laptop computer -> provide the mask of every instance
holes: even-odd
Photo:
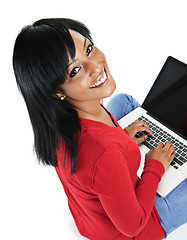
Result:
[[[170,56],[169,55],[156,80],[151,88],[142,105],[123,118],[119,120],[119,123],[123,129],[137,119],[145,121],[149,125],[150,129],[153,133],[153,137],[149,136],[145,142],[140,144],[139,146],[141,154],[141,163],[138,172],[138,176],[140,177],[143,170],[145,155],[151,148],[155,148],[160,142],[166,143],[164,142],[170,141],[175,146],[176,154],[175,158],[165,172],[158,186],[157,193],[164,198],[168,194],[187,177],[187,65],[176,59]],[[139,132],[136,137],[139,137],[147,133]]]

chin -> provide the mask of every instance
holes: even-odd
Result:
[[[113,84],[113,85],[109,87],[106,89],[104,98],[110,97],[114,92],[116,88],[116,85],[115,80]]]

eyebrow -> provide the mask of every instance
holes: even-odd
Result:
[[[67,67],[67,69],[74,63],[77,59],[73,59]]]
[[[84,49],[85,51],[86,41],[87,43],[87,38],[85,36],[84,45]]]
[[[83,48],[84,51],[85,49],[87,40],[86,36],[85,38]],[[71,64],[72,65],[77,59],[73,59],[72,62],[71,61],[67,68],[69,68]]]

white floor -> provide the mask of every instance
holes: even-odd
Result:
[[[117,92],[125,92],[133,95],[138,101],[142,102],[167,57],[170,55],[182,61],[187,63],[187,37],[186,24],[187,20],[186,7],[186,1],[156,0],[158,1],[142,0],[127,1],[123,0],[114,1],[102,0],[89,1],[85,0],[75,0],[67,1],[55,0],[51,1],[41,0],[24,1],[20,0],[12,1],[8,0],[1,3],[1,42],[0,46],[1,86],[0,102],[1,116],[1,137],[0,196],[0,239],[7,240],[17,239],[22,240],[74,240],[85,239],[78,233],[70,213],[62,186],[53,168],[39,166],[32,151],[33,147],[33,134],[27,110],[22,98],[18,92],[12,66],[12,58],[14,42],[19,31],[24,26],[42,18],[68,17],[82,21],[90,28],[96,46],[104,52],[111,72],[117,83]],[[169,236],[167,240],[187,240],[187,225],[184,225]]]
[[[168,236],[166,239],[169,240],[187,240],[187,224],[186,224],[182,226],[178,229],[169,235]]]

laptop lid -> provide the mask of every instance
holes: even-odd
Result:
[[[148,111],[148,114],[152,116],[182,137],[187,140],[187,65],[176,59],[170,56],[169,56],[166,61],[153,85],[148,94],[141,107]]]

